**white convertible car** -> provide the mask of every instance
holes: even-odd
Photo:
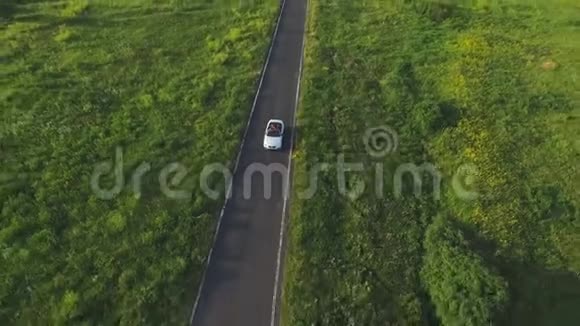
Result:
[[[284,133],[284,124],[282,120],[276,119],[272,119],[268,121],[266,128],[263,145],[265,149],[270,150],[280,150],[282,147],[282,141]]]

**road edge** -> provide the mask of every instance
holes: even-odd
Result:
[[[308,12],[310,0],[306,0],[303,39],[302,38],[301,52],[295,98],[293,117],[292,133],[290,140],[290,149],[288,157],[288,164],[286,185],[282,215],[282,219],[280,227],[279,242],[277,257],[274,288],[272,302],[270,326],[279,325],[280,318],[276,318],[278,311],[278,301],[281,300],[281,292],[280,284],[283,278],[282,263],[282,257],[285,244],[286,222],[288,213],[287,211],[288,203],[290,199],[292,178],[292,160],[294,144],[294,140],[296,136],[296,129],[297,113],[300,99],[305,45],[307,36],[308,24]]]

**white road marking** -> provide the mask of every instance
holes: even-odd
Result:
[[[279,238],[279,245],[277,255],[274,289],[272,302],[271,315],[271,326],[275,326],[277,321],[276,316],[278,296],[278,288],[280,279],[282,254],[286,220],[286,215],[287,204],[290,196],[291,172],[293,148],[293,143],[295,134],[297,109],[298,107],[300,95],[300,90],[303,62],[305,43],[307,33],[308,11],[308,1],[306,1],[305,24],[302,44],[298,78],[296,90],[293,119],[293,126],[290,141],[290,149],[288,159],[288,164],[286,185],[282,215]]]
[[[259,84],[255,95],[250,114],[248,118],[240,146],[238,152],[233,170],[232,176],[235,175],[238,166],[242,151],[246,138],[248,130],[257,102],[262,86],[265,75],[270,59],[273,47],[278,33],[278,29],[285,6],[286,0],[284,0],[281,6],[274,32],[273,32],[269,49],[265,63],[262,68]],[[210,249],[198,291],[192,310],[190,318],[190,326],[193,322],[194,318],[199,302],[205,281],[206,277],[207,269],[211,261],[213,250],[215,246],[220,228],[225,209],[231,194],[233,181],[233,176],[228,184],[228,188],[226,192],[226,196],[220,213],[214,235],[212,247]]]

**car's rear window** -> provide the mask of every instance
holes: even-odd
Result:
[[[282,129],[282,125],[279,123],[270,123],[268,126],[267,132],[267,136],[270,136],[274,137],[282,135],[281,134]]]

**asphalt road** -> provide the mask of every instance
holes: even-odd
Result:
[[[276,286],[281,229],[285,207],[284,188],[287,168],[290,162],[290,147],[301,61],[306,14],[307,0],[285,0],[269,59],[241,150],[237,168],[233,177],[232,196],[225,207],[192,321],[194,326],[247,326],[278,325],[279,309],[273,309],[279,305],[280,286]],[[286,126],[283,150],[279,152],[265,151],[262,146],[265,127],[268,120],[274,118],[282,119]],[[244,181],[256,163],[284,168],[279,172],[272,172],[271,183],[264,183],[265,179],[260,170]],[[265,191],[270,185],[271,195],[268,199]],[[244,196],[244,185],[249,192],[250,196]]]

